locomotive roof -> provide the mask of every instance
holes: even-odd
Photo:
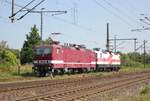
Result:
[[[51,44],[42,44],[35,46],[35,48],[44,47],[54,47],[63,48],[67,48],[79,50],[85,50],[94,51],[92,49],[88,49],[84,46],[86,45],[84,45],[70,44],[66,44],[62,45],[58,42],[54,42]]]

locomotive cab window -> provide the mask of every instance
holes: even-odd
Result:
[[[45,48],[44,53],[45,54],[50,54],[50,48]]]
[[[50,54],[51,53],[51,49],[49,48],[41,47],[36,49],[36,54],[39,55],[46,54]]]

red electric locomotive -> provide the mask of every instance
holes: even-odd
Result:
[[[33,63],[34,65],[33,70],[41,76],[46,76],[46,74],[52,73],[56,73],[73,72],[71,73],[77,72],[81,72],[88,71],[96,69],[96,53],[92,50],[87,49],[82,45],[70,44],[60,45],[59,42],[55,42],[51,45],[45,45],[37,46],[35,50],[36,50],[36,57],[35,55]]]

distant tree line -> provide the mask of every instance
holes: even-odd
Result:
[[[132,53],[128,53],[124,54],[126,53],[123,54],[122,52],[121,57],[122,65],[125,66],[139,66],[143,64],[144,64],[144,61],[145,63],[146,64],[150,64],[150,53],[146,53],[145,55],[145,62],[144,60],[144,55],[142,52],[141,54],[137,52],[133,52]]]

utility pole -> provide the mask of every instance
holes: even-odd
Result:
[[[40,24],[41,22],[40,28],[41,26],[40,30],[42,30],[40,32],[41,36],[41,40],[43,36],[43,13],[57,13],[55,14],[51,14],[54,15],[58,15],[63,14],[68,12],[66,11],[44,11],[43,12],[44,8],[40,8],[42,9],[38,11],[34,11],[35,8],[45,1],[46,0],[42,0],[33,7],[31,9],[27,8],[30,4],[31,4],[36,0],[33,0],[26,4],[25,6],[21,7],[21,9],[14,13],[14,4],[15,0],[12,0],[12,15],[8,18],[10,18],[12,23],[14,22],[14,17],[20,12],[27,12],[19,18],[16,20],[20,20],[24,17],[29,13],[36,13],[40,14],[41,20]]]
[[[142,48],[143,48],[143,56],[144,68],[146,67],[146,43],[148,42],[144,40],[142,45],[139,46],[136,50],[136,51]]]
[[[137,40],[138,39],[134,38],[134,52],[136,52],[136,46]]]
[[[15,19],[14,18],[18,13],[23,11],[25,9],[29,10],[23,15],[19,18],[16,20],[19,20],[26,16],[29,12],[33,10],[38,6],[46,0],[42,0],[33,7],[31,9],[25,8],[34,2],[36,0],[33,0],[28,3],[24,6],[22,7],[23,6],[18,6],[22,8],[15,12],[14,11],[15,0],[12,0],[12,15],[8,17],[10,18],[12,23],[13,23]]]
[[[107,51],[111,50],[108,48],[110,48],[109,43],[109,23],[107,23],[107,34],[106,47]]]
[[[12,24],[14,21],[14,15],[13,17],[14,13],[14,0],[12,0],[12,13],[11,17],[12,15],[11,20]]]
[[[58,11],[60,10],[56,11],[47,11],[43,10],[46,8],[41,8],[41,10],[39,11],[31,11],[28,13],[36,13],[40,14],[40,21],[41,19],[40,24],[40,29],[41,39],[43,39],[43,14],[48,13],[56,13],[51,15],[55,16],[53,15],[58,15],[63,14],[68,12],[66,11]],[[24,11],[30,11],[28,10],[21,10]]]
[[[46,13],[59,13],[60,14],[67,13],[67,11],[44,11],[43,12],[44,8],[41,8],[41,11],[32,11],[29,13],[39,13],[41,17],[41,26],[40,24],[41,28],[41,41],[43,38],[43,14]],[[55,15],[59,15],[57,14],[52,14]]]
[[[78,13],[77,4],[75,3],[72,4],[74,5],[73,12],[73,23],[75,24],[79,23],[77,22],[78,20],[77,11]]]
[[[138,39],[134,38],[134,63],[136,63],[136,46],[137,40]]]
[[[114,52],[116,53],[116,34],[114,37],[114,49],[115,51]]]
[[[120,40],[120,41],[125,40],[125,41],[134,40],[134,51],[136,51],[136,47],[137,39],[135,38],[128,38],[122,39],[116,38],[116,35],[114,39],[109,39],[109,41],[114,41],[114,46],[116,50],[116,42]]]
[[[44,8],[41,8],[41,13],[40,11],[41,19],[41,39],[42,41],[43,33],[43,12]]]
[[[145,47],[146,41],[144,39],[143,43],[144,47],[144,67],[145,69],[146,59],[146,51]]]

